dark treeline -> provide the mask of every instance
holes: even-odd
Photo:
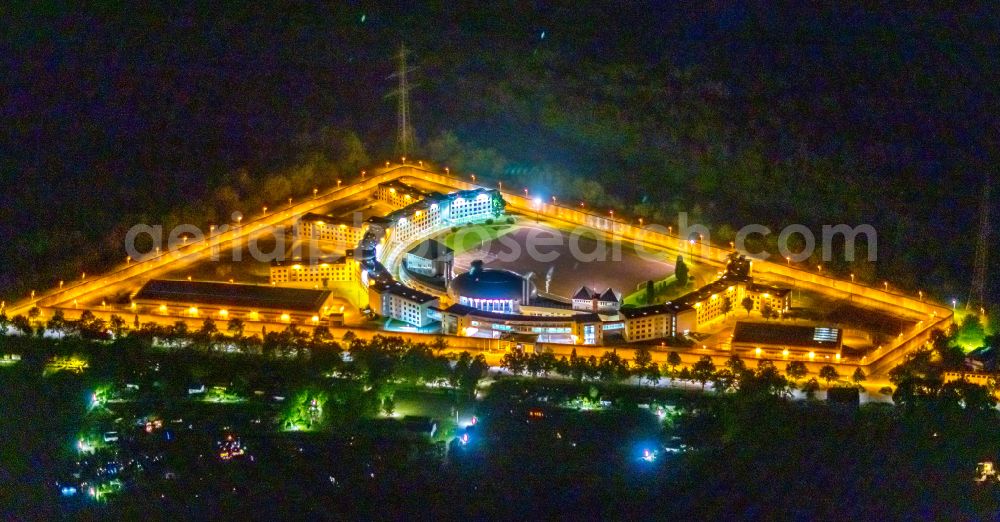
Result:
[[[669,515],[714,520],[774,518],[785,519],[928,518],[995,519],[1000,491],[993,483],[975,485],[976,463],[998,457],[994,434],[1000,425],[994,398],[978,386],[942,380],[945,343],[913,356],[891,374],[898,404],[867,404],[857,408],[786,399],[788,381],[770,365],[751,371],[743,368],[737,385],[726,394],[664,393],[607,384],[509,380],[496,382],[476,409],[483,419],[468,453],[449,456],[449,465],[387,463],[379,480],[348,482],[345,488],[331,488],[325,475],[333,468],[344,481],[348,459],[362,459],[385,450],[353,444],[342,460],[280,462],[283,446],[255,447],[262,465],[201,475],[207,468],[195,467],[178,484],[130,490],[106,504],[87,507],[86,513],[129,516],[152,511],[201,518],[208,514],[293,516],[307,514],[315,518],[429,516],[456,518],[524,519],[528,515],[557,520],[591,512],[605,518],[661,518]],[[135,335],[107,344],[72,337],[58,341],[21,336],[0,338],[0,347],[26,355],[18,365],[0,369],[0,379],[9,398],[0,404],[0,432],[4,437],[0,472],[12,479],[0,492],[2,511],[9,515],[53,518],[66,507],[56,504],[53,485],[60,462],[73,458],[73,441],[86,414],[86,401],[95,386],[112,381],[137,382],[167,401],[185,396],[184,385],[194,380],[231,382],[230,389],[314,389],[333,365],[315,357],[305,360],[211,355],[199,350],[152,351]],[[432,367],[436,359],[427,346],[408,346],[400,339],[385,338],[366,343],[351,341],[356,361],[341,368],[355,367],[357,391],[376,385],[360,395],[329,390],[332,418],[322,429],[351,434],[343,420],[375,414],[377,384],[406,378],[405,361],[415,349]],[[644,431],[636,423],[637,404],[652,396],[675,406],[662,428],[695,449],[647,465],[634,457]],[[554,406],[559,398],[599,397],[613,404],[608,411],[573,419]],[[41,375],[47,356],[84,354],[92,364],[83,374]],[[544,408],[546,422],[526,423],[521,415],[530,408]],[[239,486],[244,495],[226,494],[230,486]],[[293,447],[309,439],[288,436]],[[172,495],[167,502],[159,497],[163,487]]]
[[[987,108],[996,105],[993,29],[998,19],[989,9],[937,12],[929,8],[792,6],[787,8],[715,6],[675,9],[639,3],[625,7],[539,6],[365,8],[339,5],[219,6],[199,10],[163,7],[28,12],[11,9],[10,50],[1,61],[8,98],[0,170],[8,188],[0,196],[0,225],[12,240],[2,252],[4,294],[19,295],[124,260],[120,238],[134,222],[224,223],[232,211],[256,212],[261,204],[303,194],[393,154],[394,105],[382,96],[391,89],[392,51],[403,40],[415,51],[413,106],[420,153],[454,169],[570,199],[669,225],[680,210],[713,228],[715,240],[725,242],[744,223],[762,223],[776,230],[788,224],[873,224],[879,233],[878,260],[873,266],[834,259],[826,269],[872,281],[888,279],[905,288],[932,290],[941,298],[966,296],[980,187],[995,162],[995,125]]]

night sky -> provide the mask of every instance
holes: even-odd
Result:
[[[120,231],[139,220],[156,221],[185,201],[198,199],[225,182],[225,174],[244,167],[256,177],[297,162],[309,137],[327,127],[357,132],[374,161],[392,153],[396,110],[384,96],[391,88],[391,53],[403,41],[415,51],[414,117],[417,136],[425,142],[449,130],[468,148],[492,149],[504,159],[496,175],[517,165],[539,165],[598,180],[624,204],[650,200],[703,209],[707,221],[718,223],[874,223],[882,236],[879,272],[905,286],[934,288],[940,297],[967,295],[979,191],[986,174],[995,174],[998,16],[987,6],[950,11],[779,6],[736,7],[717,2],[675,8],[651,2],[599,7],[571,3],[520,2],[460,10],[447,3],[397,9],[336,3],[62,9],[50,6],[3,7],[2,97],[0,233],[11,240],[1,254],[0,290],[8,296],[50,285],[59,278],[119,257]],[[707,165],[721,165],[750,148],[766,164],[738,195],[719,192],[699,182]],[[814,188],[815,197],[784,194],[795,182]],[[660,174],[676,160],[683,175]],[[934,273],[906,279],[905,271]],[[809,175],[797,179],[796,161]],[[833,166],[817,173],[816,163]]]

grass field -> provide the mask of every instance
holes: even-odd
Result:
[[[490,241],[515,230],[515,226],[507,223],[502,224],[486,225],[473,225],[460,228],[457,232],[449,232],[438,239],[450,248],[454,250],[456,255],[460,254],[475,248],[484,243]]]
[[[663,302],[668,301],[680,296],[694,288],[690,284],[685,287],[679,286],[673,274],[668,277],[654,281],[656,289],[656,302]],[[645,284],[640,284],[638,289],[623,298],[623,304],[627,305],[642,306],[647,304]]]

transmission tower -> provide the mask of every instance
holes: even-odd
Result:
[[[972,282],[969,297],[966,303],[966,310],[977,311],[981,308],[986,306],[985,299],[985,294],[987,263],[987,254],[989,230],[990,181],[988,177],[983,188],[980,206],[978,239],[975,253]]]
[[[411,151],[415,141],[415,135],[411,124],[409,92],[413,87],[408,81],[407,77],[408,73],[412,72],[416,69],[407,65],[407,57],[411,52],[401,43],[398,53],[394,56],[397,62],[397,71],[388,78],[398,78],[398,87],[387,95],[387,97],[395,96],[397,100],[397,152],[404,157]]]

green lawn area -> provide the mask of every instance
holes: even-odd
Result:
[[[457,256],[478,246],[483,243],[490,241],[515,230],[515,226],[505,222],[501,224],[487,225],[484,224],[464,226],[456,232],[449,232],[439,239],[439,240],[454,251]],[[507,218],[500,218],[504,220]]]
[[[665,302],[680,296],[691,290],[690,281],[688,287],[681,287],[677,284],[674,274],[654,282],[656,289],[656,302]],[[646,299],[646,294],[645,283],[639,285],[640,289],[624,297],[623,304],[637,306],[643,306],[647,304]]]
[[[439,432],[436,438],[440,440],[445,440],[454,434],[456,427],[470,422],[475,413],[475,402],[462,397],[456,402],[451,390],[427,390],[416,388],[401,388],[394,392],[395,412],[398,416],[424,416],[436,419],[439,425]]]

